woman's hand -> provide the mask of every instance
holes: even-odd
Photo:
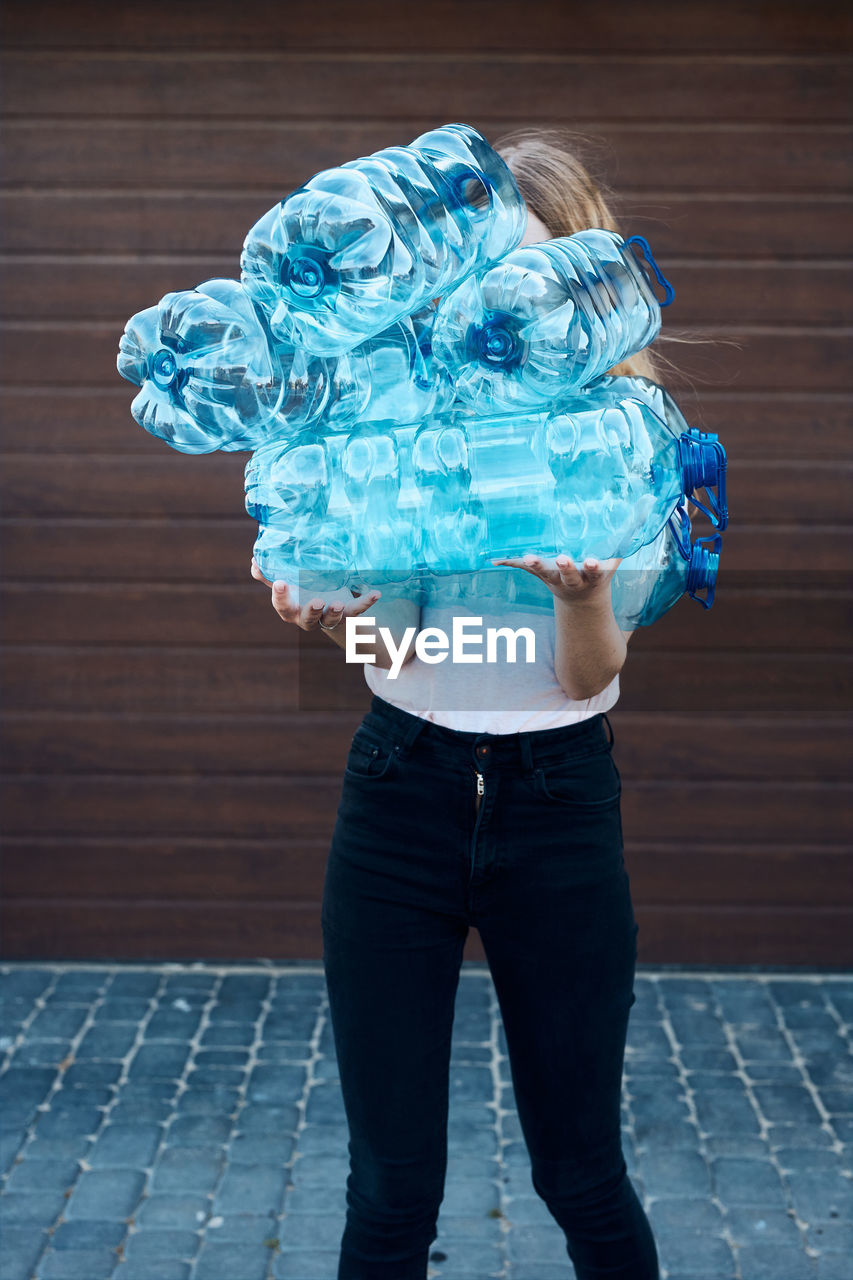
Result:
[[[540,556],[529,554],[521,558],[501,558],[492,560],[491,564],[522,568],[541,579],[557,599],[569,604],[584,603],[596,603],[606,598],[611,578],[621,562],[621,557],[599,561],[593,558],[586,558],[580,569],[568,555],[558,555],[554,561],[548,561]]]
[[[338,625],[346,616],[355,616],[364,612],[378,599],[381,593],[376,589],[360,597],[353,597],[352,602],[346,605],[336,602],[328,606],[319,595],[300,607],[291,597],[287,584],[283,582],[271,582],[263,576],[253,557],[251,567],[251,576],[271,588],[273,607],[283,620],[294,623],[304,630],[309,631],[316,629],[321,619],[326,628],[337,630]],[[341,628],[340,635],[345,635],[345,624]]]

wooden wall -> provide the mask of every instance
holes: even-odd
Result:
[[[665,322],[739,344],[670,349],[692,378],[671,384],[692,424],[719,431],[729,453],[730,513],[717,601],[708,614],[688,600],[632,643],[613,720],[624,783],[624,821],[642,961],[849,964],[853,958],[850,796],[851,265],[850,28],[843,3],[487,2],[408,4],[325,0],[322,21],[314,8],[273,0],[196,4],[7,0],[3,8],[2,295],[3,789],[2,956],[20,958],[319,957],[322,876],[348,742],[370,699],[362,677],[327,640],[282,625],[248,571],[255,527],[242,510],[242,455],[181,456],[137,428],[128,412],[133,390],[115,374],[116,342],[130,313],[213,275],[236,275],[244,232],[275,201],[318,170],[459,119],[492,136],[522,123],[565,123],[600,139],[604,175],[623,196],[624,230],[646,233],[678,292]],[[465,956],[483,957],[475,932]]]

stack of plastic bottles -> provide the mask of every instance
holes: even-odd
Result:
[[[494,601],[510,609],[553,608],[553,595],[526,571],[491,566],[490,559],[524,555],[623,558],[613,580],[614,609],[623,626],[648,625],[686,591],[709,608],[719,559],[720,535],[691,544],[686,497],[703,509],[718,532],[727,524],[724,451],[716,436],[689,428],[666,390],[644,379],[607,377],[607,370],[646,346],[660,330],[661,310],[674,296],[643,239],[594,229],[520,248],[528,213],[509,167],[473,127],[452,123],[397,147],[320,172],[261,217],[244,240],[240,281],[219,278],[173,294],[129,319],[120,343],[118,371],[141,388],[130,409],[139,424],[180,452],[251,451],[245,471],[246,509],[260,526],[253,553],[264,576],[337,599],[376,585],[385,595],[418,593],[420,600]],[[650,272],[665,295],[659,303]]]

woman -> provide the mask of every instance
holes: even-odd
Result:
[[[536,635],[536,660],[475,665],[420,660],[410,639],[399,675],[391,679],[392,655],[377,632],[374,663],[363,668],[374,699],[352,742],[326,873],[322,913],[325,972],[349,1135],[350,1171],[338,1280],[424,1280],[444,1189],[451,1030],[464,941],[472,924],[479,930],[501,1007],[519,1119],[530,1156],[533,1186],[563,1230],[578,1280],[657,1280],[659,1271],[653,1234],[626,1170],[620,1139],[621,1079],[636,960],[637,929],[623,856],[619,774],[611,755],[613,738],[606,712],[616,703],[629,633],[621,631],[613,615],[609,584],[619,561],[574,563],[530,556],[496,562],[537,576],[553,595],[553,613],[490,616],[472,607],[485,624],[528,626]],[[494,144],[512,169],[529,210],[524,245],[594,226],[617,230],[604,200],[564,134],[556,130],[518,130]],[[376,590],[337,608],[318,598],[298,608],[282,583],[267,583],[253,562],[252,575],[272,587],[272,604],[282,618],[307,630],[320,626],[339,647],[345,644],[344,618],[370,612],[400,645],[407,627],[446,626],[451,612],[401,599],[381,601]],[[645,351],[612,371],[655,377],[655,364]]]

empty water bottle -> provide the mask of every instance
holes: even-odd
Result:
[[[263,316],[236,280],[212,279],[189,290],[165,294],[159,304],[139,312],[128,321],[120,342],[116,368],[123,377],[142,388],[131,404],[131,414],[142,427],[183,453],[252,449],[263,437],[263,427],[273,419],[283,403],[284,388],[281,366],[271,348]],[[305,358],[295,353],[297,373]]]
[[[456,409],[421,426],[390,427],[380,424],[333,436],[305,431],[294,443],[270,442],[255,453],[245,469],[246,508],[261,527],[254,555],[265,576],[288,578],[289,572],[320,573],[326,586],[348,586],[354,579],[403,582],[432,574],[469,573],[487,566],[492,557],[516,557],[532,550],[544,555],[625,557],[655,537],[680,500],[700,484],[710,488],[719,483],[722,446],[691,430],[676,437],[664,421],[640,398],[626,397],[602,404],[583,395],[563,401],[556,410],[484,418]]]
[[[679,504],[655,538],[621,561],[611,580],[611,596],[613,612],[622,630],[631,630],[654,623],[686,592],[706,609],[713,605],[722,541],[719,532],[691,543],[691,525],[685,504]],[[493,612],[554,613],[554,595],[544,582],[534,574],[519,568],[504,566],[468,574],[433,576],[424,585],[421,603]]]
[[[615,232],[591,228],[569,236],[518,248],[487,269],[480,269],[441,298],[433,331],[433,351],[448,368],[458,398],[485,413],[544,406],[574,389],[580,389],[655,339],[661,325],[660,309],[673,299],[673,289],[660,273],[645,239],[636,235],[625,241]],[[640,245],[666,296],[660,303],[633,249]]]
[[[678,505],[656,538],[621,563],[614,574],[611,586],[611,599],[614,614],[622,629],[629,630],[653,624],[686,593],[708,610],[713,604],[722,543],[720,532],[691,542],[691,522],[685,505]]]
[[[334,431],[377,420],[402,423],[420,420],[448,408],[454,395],[446,373],[431,355],[431,329],[436,309],[432,303],[339,357],[321,357],[272,339],[263,313],[237,281],[214,278],[189,290],[167,294],[159,304],[130,317],[120,342],[117,367],[122,376],[142,388],[130,407],[135,421],[179,451],[188,453],[251,450],[272,439],[292,439],[307,425]]]
[[[267,311],[275,337],[318,354],[340,354],[375,335],[478,268],[502,257],[520,242],[526,222],[526,207],[509,168],[477,130],[465,124],[450,124],[421,135],[408,146],[391,146],[371,155],[318,173],[267,212],[247,234],[241,259],[242,281],[253,298]]]

